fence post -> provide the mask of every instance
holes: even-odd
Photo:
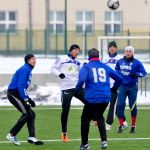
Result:
[[[149,64],[150,62],[150,38],[149,40]],[[149,35],[150,37],[150,33],[149,31]]]
[[[27,50],[29,54],[32,50],[32,31],[27,29],[26,30],[26,38]]]
[[[49,41],[48,43],[49,37],[49,29],[45,28],[44,30],[45,40],[44,39],[45,43],[45,58],[47,56],[49,49]]]
[[[129,38],[127,42],[129,42],[126,44],[130,45],[131,43],[130,39]],[[127,32],[128,36],[130,36],[130,32],[129,28]]]
[[[26,40],[26,51],[27,53],[29,49],[28,36],[28,29],[25,30]]]
[[[67,41],[67,37],[68,39],[67,34],[67,11],[68,13],[67,8],[67,0],[65,0],[65,5],[64,3],[65,7],[64,5],[65,9],[65,18],[64,23],[65,27],[64,32],[64,52],[66,55],[68,51],[67,48],[67,43],[68,45]]]
[[[56,30],[56,47],[55,54],[55,58],[57,58],[58,52],[58,34]]]
[[[87,32],[86,29],[83,35],[84,37],[84,48],[83,46],[85,53],[84,54],[84,58],[86,58],[87,52]]]
[[[9,34],[9,28],[6,32],[6,47],[7,55],[9,55],[10,46],[9,48],[10,41]]]
[[[147,88],[147,84],[146,80],[147,82],[147,77],[144,78],[145,80],[144,79],[145,83],[145,98],[147,95],[146,94]]]
[[[140,78],[141,83],[140,81],[141,85],[141,96],[142,94],[142,78]]]
[[[82,35],[83,39],[82,47],[83,45],[82,54],[85,59],[87,57],[85,57],[87,54],[87,34],[86,30],[85,30]]]

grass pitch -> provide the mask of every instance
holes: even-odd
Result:
[[[16,123],[17,119],[19,118],[20,114],[14,107],[0,107],[0,150],[57,150],[79,150],[80,140],[80,118],[82,111],[82,106],[81,109],[77,109],[77,107],[73,107],[70,111],[68,125],[68,135],[70,139],[71,139],[69,143],[63,143],[61,140],[61,127],[60,120],[61,108],[57,106],[41,106],[43,107],[38,107],[34,109],[36,116],[35,127],[36,125],[36,137],[46,142],[43,146],[38,146],[27,143],[28,133],[26,125],[24,127],[21,131],[17,136],[17,140],[21,141],[21,146],[16,146],[8,142],[5,137],[14,123]],[[137,126],[135,134],[129,134],[131,121],[130,116],[130,111],[126,109],[126,114],[129,127],[125,129],[123,133],[118,134],[117,132],[118,124],[117,117],[112,127],[112,130],[107,132],[108,138],[108,150],[150,150],[150,109],[139,109],[138,111]],[[100,150],[100,142],[99,135],[97,127],[91,125],[90,129],[89,138],[89,143],[91,147],[91,150]],[[107,110],[105,114],[106,117]]]

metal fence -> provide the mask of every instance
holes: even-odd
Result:
[[[146,98],[148,96],[148,92],[150,92],[150,84],[149,86],[150,79],[150,75],[147,75],[147,76],[143,78],[139,78],[138,86],[139,88],[140,94],[145,96]]]
[[[46,56],[51,55],[52,55],[56,57],[61,54],[66,54],[71,44],[75,43],[79,44],[81,48],[81,52],[82,56],[86,56],[87,54],[87,50],[93,48],[93,47],[98,48],[98,46],[97,37],[105,35],[104,31],[94,31],[92,35],[87,34],[86,32],[82,34],[79,34],[74,31],[68,31],[67,34],[68,39],[66,43],[65,38],[65,34],[61,34],[55,33],[57,34],[51,34],[51,32],[47,30],[35,30],[31,31],[27,30],[18,30],[14,33],[12,33],[8,31],[6,33],[0,34],[0,54],[7,55],[18,55],[27,53],[31,52],[35,54],[41,54]],[[150,40],[146,41],[144,41],[140,44],[138,41],[134,41],[135,45],[138,45],[140,48],[138,50],[143,53],[146,50],[149,54],[150,46]],[[138,36],[136,35],[145,36],[149,36],[150,34],[150,33],[143,33],[145,32],[139,33],[135,33],[128,31],[123,32],[123,36]],[[132,41],[126,40],[125,44],[128,45],[126,44],[132,43]],[[119,49],[122,49],[121,44],[121,42],[119,42]],[[142,47],[140,46],[145,45]],[[67,49],[64,48],[67,47]]]

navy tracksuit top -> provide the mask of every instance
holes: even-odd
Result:
[[[138,77],[144,77],[147,73],[144,68],[141,62],[134,58],[130,60],[126,60],[125,56],[124,58],[122,58],[119,60],[118,61],[116,65],[116,68],[115,68],[117,72],[121,74],[122,76],[123,82],[122,80],[122,85],[130,85],[137,84],[138,80]],[[131,77],[133,76],[133,73],[135,77]]]

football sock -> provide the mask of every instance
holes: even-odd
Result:
[[[136,116],[132,116],[132,127],[135,127],[136,123]]]
[[[121,118],[119,118],[119,123],[121,127],[123,124],[123,119]]]

